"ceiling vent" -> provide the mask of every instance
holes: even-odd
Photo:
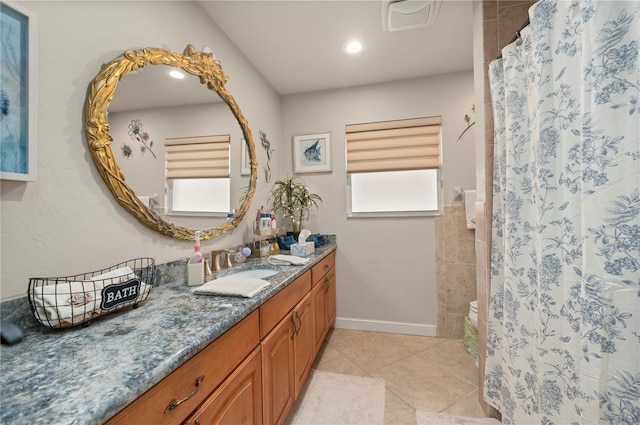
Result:
[[[381,9],[382,26],[384,31],[396,31],[413,29],[427,26],[435,22],[439,12],[441,0],[382,0],[381,5]]]

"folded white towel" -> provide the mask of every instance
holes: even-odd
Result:
[[[308,257],[301,257],[289,255],[281,254],[276,254],[278,255],[273,255],[268,258],[268,263],[275,265],[306,265],[311,259]]]
[[[39,312],[43,318],[45,317],[54,322],[58,320],[73,323],[74,316],[83,315],[100,308],[101,298],[102,283],[90,281],[78,281],[76,282],[68,282],[34,288],[33,300]]]
[[[250,298],[254,296],[265,288],[269,286],[271,283],[263,279],[228,276],[216,279],[194,289],[191,293],[202,295],[215,295],[236,296]]]
[[[131,279],[135,278],[136,276],[133,272],[130,267],[126,266],[121,268],[110,271],[103,274],[91,277],[91,281],[103,281],[103,285],[109,285],[117,283],[126,282]],[[107,279],[112,279],[108,282]]]

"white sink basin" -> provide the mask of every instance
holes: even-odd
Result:
[[[275,275],[281,271],[269,268],[261,268],[259,269],[252,269],[240,271],[226,275],[227,276],[240,277],[253,278],[257,278],[261,279],[269,277]]]

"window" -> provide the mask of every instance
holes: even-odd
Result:
[[[441,197],[440,171],[441,165],[441,117],[422,118],[351,125],[346,126],[348,204],[348,216],[398,216],[431,215],[440,213]]]
[[[230,135],[166,139],[165,143],[166,149],[166,170],[168,215],[202,215],[225,216],[230,210],[230,163],[229,159]]]

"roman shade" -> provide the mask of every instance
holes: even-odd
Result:
[[[171,138],[165,140],[166,154],[166,178],[171,179],[206,178],[229,178],[230,135],[207,136],[182,138]]]
[[[432,117],[348,125],[346,127],[347,165],[347,173],[354,173],[415,170],[424,169],[437,169],[441,167],[441,126],[442,120],[440,116]]]

